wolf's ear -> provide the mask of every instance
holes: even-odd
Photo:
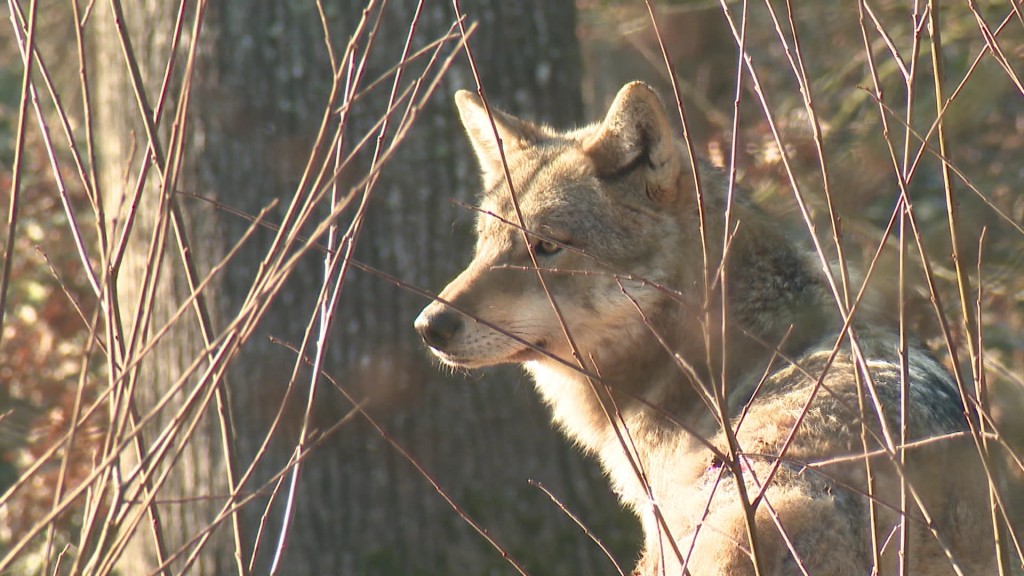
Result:
[[[611,178],[625,176],[636,170],[645,170],[645,195],[659,204],[671,203],[677,194],[677,185],[680,161],[678,157],[671,127],[661,100],[650,86],[641,82],[632,82],[624,86],[617,95],[600,127],[584,144],[584,151],[591,158],[600,177]]]
[[[502,160],[494,130],[496,128],[506,154],[528,146],[542,137],[541,131],[533,124],[492,108],[489,116],[478,95],[466,90],[460,90],[455,95],[456,104],[463,124],[486,178],[504,177]],[[493,128],[491,122],[492,117],[494,123]]]

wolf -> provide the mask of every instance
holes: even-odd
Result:
[[[602,121],[564,132],[491,109],[475,94],[460,90],[454,99],[481,168],[483,184],[473,260],[415,319],[415,330],[442,364],[465,369],[512,363],[524,366],[563,434],[601,463],[621,501],[639,516],[646,539],[634,575],[797,575],[864,576],[870,574],[994,574],[995,555],[987,478],[971,433],[969,399],[942,365],[917,344],[872,325],[846,324],[841,292],[829,270],[726,179],[690,154],[655,90],[636,81],[622,87]]]

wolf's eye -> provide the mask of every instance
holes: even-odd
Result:
[[[546,240],[537,240],[532,247],[533,252],[538,255],[545,256],[554,255],[562,250],[562,246],[554,242]]]

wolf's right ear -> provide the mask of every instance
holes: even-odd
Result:
[[[490,108],[490,116],[478,95],[467,90],[460,90],[455,95],[456,104],[471,144],[487,179],[504,178],[504,170],[501,155],[495,135],[495,127],[501,140],[503,149],[506,154],[513,151],[527,147],[541,138],[542,134],[539,128],[530,122],[517,118],[494,108]]]
[[[636,170],[644,170],[645,194],[651,200],[661,204],[671,203],[677,195],[677,181],[680,170],[680,159],[676,151],[675,139],[662,101],[650,85],[640,82],[631,82],[620,89],[605,118],[597,130],[584,144],[584,151],[592,160],[599,176],[606,177],[623,176]]]

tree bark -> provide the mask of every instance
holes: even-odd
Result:
[[[524,376],[510,368],[452,380],[430,365],[410,326],[425,299],[372,275],[352,270],[346,280],[335,322],[326,369],[347,389],[368,402],[371,414],[503,548],[533,574],[606,573],[612,569],[599,549],[529,479],[535,479],[551,489],[630,565],[636,527],[618,507],[594,464],[581,458],[554,430]],[[246,214],[255,214],[276,197],[285,205],[295,190],[330,90],[331,72],[314,1],[226,0],[209,4],[203,23],[187,133],[187,154],[176,190],[209,198]],[[513,567],[438,496],[431,484],[362,418],[353,419],[320,445],[302,465],[282,574],[453,574],[514,573]],[[373,192],[355,258],[415,286],[436,291],[470,259],[472,212],[449,201],[472,203],[477,170],[449,97],[458,88],[475,89],[464,55],[460,56]],[[481,0],[462,7],[480,26],[470,42],[493,106],[567,127],[581,120],[580,69],[572,0]],[[288,403],[283,422],[256,477],[242,489],[248,494],[286,465],[298,440],[309,377],[299,377],[300,391],[284,398],[296,355],[271,339],[298,344],[312,314],[323,275],[323,257],[314,253],[296,271],[229,373],[237,463],[242,469],[252,460],[282,401]],[[208,525],[228,492],[216,413],[212,408],[160,495],[159,515],[171,553]],[[132,148],[145,141],[125,75],[121,47],[112,33],[96,34],[97,51],[93,80],[100,99],[102,183],[111,213],[126,192],[124,173]],[[125,6],[125,18],[151,99],[157,93],[170,46],[176,7],[159,0],[141,0]],[[197,322],[185,315],[144,361],[136,401],[143,412],[203,350]],[[248,228],[249,221],[223,208],[179,193],[199,272],[209,271]],[[249,242],[205,293],[215,330],[223,330],[242,304],[273,235],[266,229]],[[416,4],[404,0],[386,4],[366,78],[376,78],[397,62]],[[153,224],[154,186],[148,186],[118,289],[125,310],[134,306]],[[179,257],[168,251],[152,324],[160,327],[187,297]],[[229,523],[224,523],[190,573],[221,574],[236,571]],[[365,4],[359,0],[335,0],[323,3],[336,50],[340,55]],[[343,419],[352,407],[326,380],[319,383],[314,423],[321,432]],[[416,31],[417,48],[446,33],[456,16],[448,3],[427,3]],[[271,506],[256,555],[257,573],[267,571],[280,532],[285,488]],[[351,134],[365,133],[382,112],[390,80],[355,109]],[[152,538],[140,533],[121,566],[124,573],[141,574],[153,569]],[[269,490],[244,508],[244,555],[251,555]],[[161,122],[165,139],[178,102],[170,102]],[[138,178],[137,159],[127,182]],[[93,18],[111,18],[100,9]]]

